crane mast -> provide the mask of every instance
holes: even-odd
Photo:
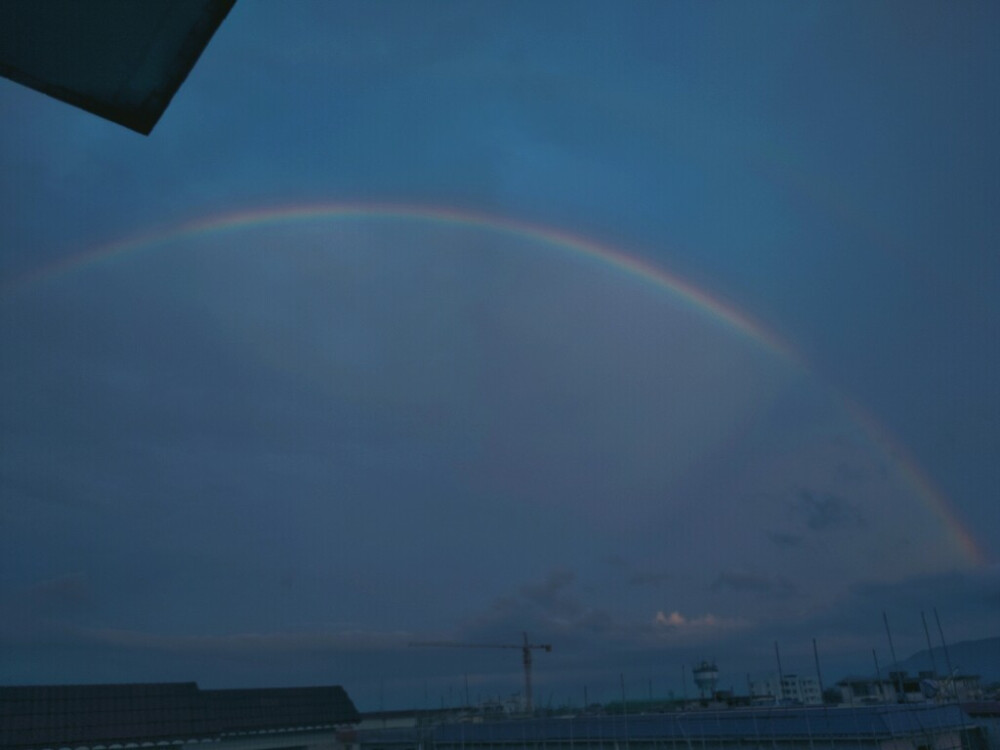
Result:
[[[453,641],[435,641],[411,642],[409,646],[428,647],[459,648],[488,648],[511,649],[521,649],[524,674],[525,711],[529,713],[533,712],[532,687],[532,650],[539,649],[550,653],[552,649],[552,644],[533,644],[529,642],[527,633],[523,632],[523,644],[489,644],[469,643]]]

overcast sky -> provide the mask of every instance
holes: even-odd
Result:
[[[780,641],[785,670],[811,674],[815,636],[828,679],[890,661],[881,612],[887,612],[900,659],[925,645],[919,614],[937,607],[949,641],[1000,633],[1000,252],[1000,119],[998,9],[990,4],[799,3],[241,2],[228,17],[152,134],[146,138],[0,78],[0,683],[197,680],[204,688],[342,683],[362,709],[459,701],[514,693],[523,687],[517,651],[411,649],[411,640],[517,643],[523,631],[554,649],[536,656],[536,703],[616,698],[621,674],[634,695],[681,693],[681,668],[717,658],[725,687],[773,672],[773,641]],[[357,215],[315,214],[200,231],[181,228],[222,217],[348,203],[369,207]],[[597,246],[657,270],[659,282],[580,251]],[[481,217],[472,223],[440,221],[441,210]],[[387,204],[410,206],[408,216],[386,214]]]

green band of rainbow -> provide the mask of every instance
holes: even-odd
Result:
[[[478,229],[515,236],[598,262],[610,270],[636,278],[673,294],[678,300],[808,372],[816,374],[805,360],[781,338],[735,307],[710,295],[681,278],[637,257],[562,230],[483,213],[424,205],[375,203],[333,203],[274,207],[222,214],[194,220],[157,231],[107,244],[39,268],[0,288],[0,299],[25,291],[44,281],[96,263],[103,262],[138,251],[148,251],[181,238],[299,221],[358,220],[407,220]],[[975,566],[986,565],[987,558],[969,530],[962,524],[947,498],[899,441],[864,409],[838,391],[839,397],[856,422],[874,442],[894,458],[911,488],[940,520],[967,561]]]

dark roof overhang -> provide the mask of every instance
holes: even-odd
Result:
[[[143,134],[150,133],[236,0],[4,0],[0,5],[0,75]]]

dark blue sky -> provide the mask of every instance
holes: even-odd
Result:
[[[919,613],[938,607],[950,639],[980,638],[1000,632],[997,493],[1000,486],[1000,262],[997,9],[985,4],[800,4],[785,6],[640,3],[261,3],[239,2],[148,139],[0,79],[0,393],[0,681],[8,683],[193,679],[208,687],[343,683],[362,708],[433,703],[470,680],[475,695],[510,694],[521,686],[516,652],[409,650],[409,640],[517,641],[523,629],[556,649],[537,658],[539,695],[613,697],[622,672],[638,692],[680,690],[680,665],[715,656],[727,683],[770,672],[773,640],[779,639],[791,670],[809,671],[815,636],[833,673],[868,668],[871,647],[886,651],[880,614],[888,611],[899,652],[923,647]],[[674,291],[525,236],[410,217],[280,221],[175,239],[58,273],[36,273],[120,241],[206,218],[302,204],[399,204],[477,213],[552,229],[639,259],[727,304],[794,351],[792,359],[688,304]]]

